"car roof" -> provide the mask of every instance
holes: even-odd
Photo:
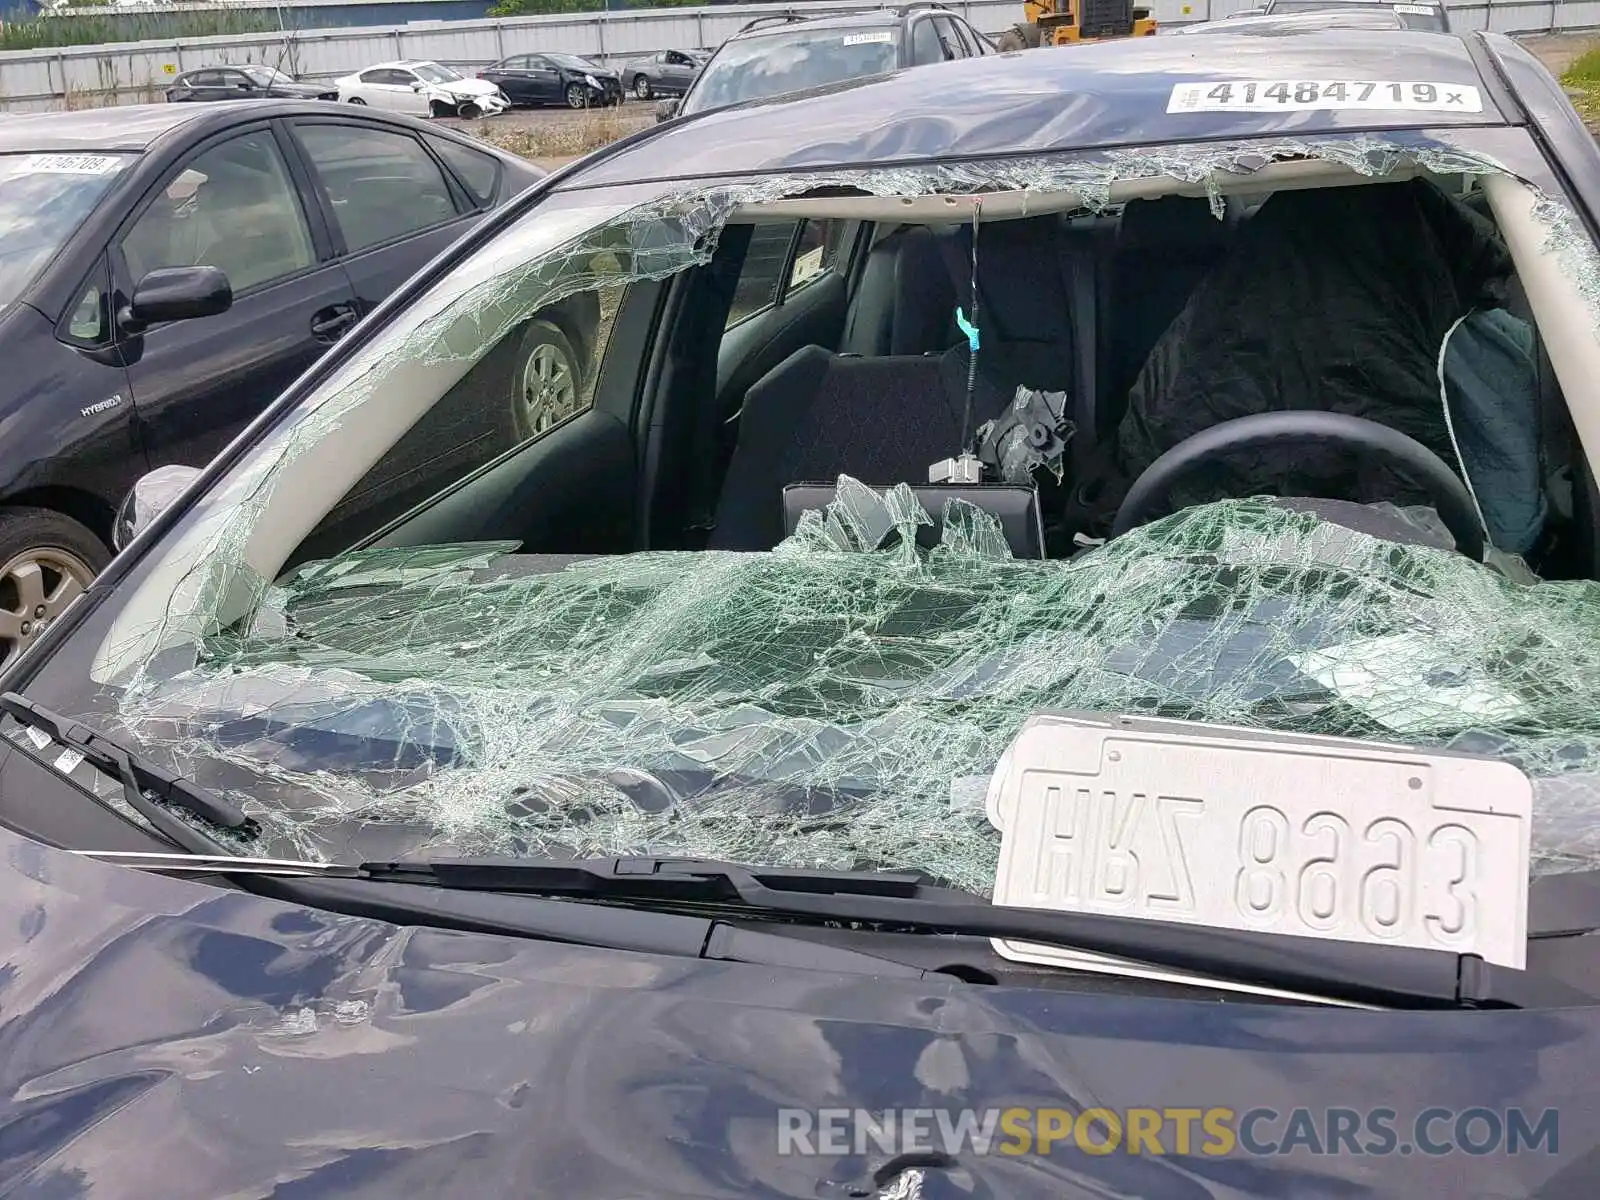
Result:
[[[463,137],[446,127],[428,127],[422,122],[401,115],[340,106],[335,109],[323,100],[263,99],[241,104],[149,104],[60,112],[8,114],[0,124],[0,153],[53,152],[145,152],[170,135],[178,133],[199,137],[211,131],[276,117],[321,116],[388,124],[450,137],[506,159],[516,157],[476,139]]]
[[[731,41],[769,36],[793,30],[807,30],[835,28],[882,27],[897,26],[910,15],[909,10],[886,8],[870,11],[823,15],[794,21],[779,22],[775,13],[769,25],[765,23],[756,28],[741,31],[726,40]],[[934,13],[946,10],[933,8]]]
[[[911,70],[832,85],[825,90],[714,109],[656,126],[653,135],[597,160],[561,183],[566,188],[657,179],[677,179],[1041,152],[1370,130],[1506,124],[1500,84],[1485,82],[1466,39],[1491,39],[1495,53],[1533,63],[1528,53],[1498,34],[1319,28],[1278,38],[1265,59],[1260,36],[1219,32],[1206,39],[1203,56],[1191,39],[1155,37],[1123,39],[1064,49],[1030,50],[951,61],[933,70]],[[1252,80],[1397,80],[1477,87],[1483,103],[1479,113],[1326,111],[1167,113],[1176,84]]]
[[[61,150],[144,151],[168,132],[210,116],[206,106],[190,104],[155,104],[53,112],[7,114],[0,124],[0,153]]]

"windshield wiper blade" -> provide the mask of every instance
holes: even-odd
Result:
[[[0,694],[0,710],[24,725],[38,729],[58,743],[80,753],[89,764],[121,781],[125,801],[170,841],[186,851],[201,854],[228,853],[227,847],[177,817],[163,805],[184,810],[220,828],[252,837],[259,828],[233,804],[103,734],[14,693]],[[156,796],[163,804],[152,803],[145,793]]]
[[[1399,1008],[1541,1008],[1593,1004],[1595,998],[1560,981],[1492,964],[1476,955],[1203,926],[1126,917],[995,905],[963,891],[926,885],[916,873],[869,873],[761,868],[707,860],[659,858],[621,858],[572,861],[471,858],[362,863],[359,870],[366,879],[428,885],[459,891],[488,891],[606,901],[687,902],[727,906],[756,915],[884,925],[1065,947],[1214,980],[1355,1004]]]

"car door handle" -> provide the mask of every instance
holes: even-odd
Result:
[[[320,340],[334,341],[358,321],[359,315],[353,305],[339,304],[321,310],[313,316],[310,326],[311,333]]]

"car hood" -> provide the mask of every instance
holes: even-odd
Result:
[[[12,931],[0,975],[5,1177],[35,1195],[334,1195],[696,1196],[1169,1197],[1411,1194],[1585,1196],[1600,1134],[1578,1117],[1600,1101],[1590,1050],[1600,1050],[1600,1011],[1400,1014],[1215,1004],[770,969],[387,925],[99,864],[0,832],[0,923]],[[962,1154],[909,1191],[905,1175],[881,1192],[869,1179],[887,1155],[802,1156],[777,1153],[777,1110],[843,1107],[951,1109],[1009,1106],[1299,1108],[1558,1108],[1566,1119],[1555,1154],[1235,1157]]]
[[[270,90],[276,96],[301,98],[315,98],[336,89],[338,81],[326,83],[297,82],[273,84]]]
[[[428,85],[428,90],[458,95],[493,95],[499,92],[499,86],[491,81],[478,79],[463,79],[449,82]]]

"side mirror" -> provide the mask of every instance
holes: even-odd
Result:
[[[681,99],[677,98],[661,100],[656,107],[656,122],[660,123],[672,119],[677,113],[681,105]]]
[[[114,550],[122,550],[159,515],[173,504],[201,473],[199,468],[170,464],[150,472],[140,478],[123,502],[115,519],[112,534]]]
[[[411,85],[411,90],[418,92],[423,91],[426,85],[421,81],[413,81]]]
[[[231,286],[224,272],[213,266],[159,268],[146,274],[135,287],[131,302],[118,313],[118,324],[124,333],[136,334],[157,323],[211,316],[226,312],[232,304]]]

